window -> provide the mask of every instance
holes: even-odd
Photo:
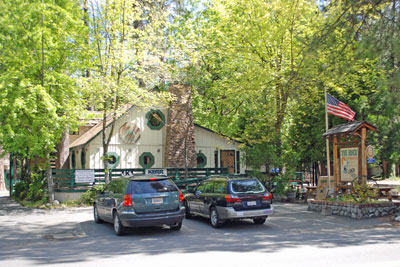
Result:
[[[167,179],[163,180],[147,181],[145,180],[131,181],[129,185],[128,192],[132,193],[133,194],[146,194],[150,193],[167,192],[173,192],[178,191],[177,187],[173,184],[173,182]]]
[[[214,192],[217,193],[226,193],[226,183],[224,182],[216,182],[214,188]]]
[[[214,164],[215,166],[213,167],[218,168],[218,150],[215,150],[214,153]]]
[[[159,110],[150,110],[146,115],[147,126],[151,129],[153,130],[157,130],[161,129],[164,125],[165,123],[165,117],[163,113]]]
[[[239,180],[237,181],[233,181],[231,184],[231,189],[232,193],[261,193],[265,191],[264,186],[257,180]]]
[[[143,152],[139,158],[139,163],[142,167],[148,169],[146,168],[151,168],[154,164],[155,163],[155,159],[153,155],[149,152]]]
[[[205,167],[207,163],[207,159],[205,155],[204,154],[200,152],[201,153],[197,153],[197,167],[199,168],[203,168]]]
[[[75,169],[76,167],[76,158],[75,151],[72,151],[71,160],[72,169]]]
[[[108,152],[107,155],[108,168],[113,169],[119,164],[120,160],[120,158],[118,154],[114,152]]]
[[[205,184],[203,183],[201,184],[197,187],[196,192],[197,193],[199,194],[204,192],[205,186]]]
[[[85,149],[84,147],[81,152],[81,168],[84,169],[85,169],[86,158],[86,154]]]
[[[209,182],[207,183],[206,183],[204,191],[206,193],[214,193],[214,184],[213,182]]]
[[[127,180],[125,179],[115,179],[117,180],[113,180],[109,183],[104,191],[108,194],[123,194],[124,192],[125,186],[127,182]]]

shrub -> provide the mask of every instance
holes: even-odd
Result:
[[[18,200],[22,200],[26,199],[28,190],[29,189],[29,185],[26,181],[22,180],[15,184],[13,189],[14,191],[12,196]]]
[[[27,194],[27,200],[34,201],[38,201],[47,199],[47,192],[48,192],[46,184],[46,177],[36,173],[32,173],[28,191]]]
[[[93,187],[89,189],[85,192],[83,193],[80,199],[81,203],[86,204],[93,204],[94,200],[96,196],[96,192],[99,190],[103,190],[105,186],[106,185],[100,184],[96,185],[93,186]]]

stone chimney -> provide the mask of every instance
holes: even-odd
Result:
[[[192,168],[197,167],[197,163],[195,145],[195,137],[193,120],[192,101],[191,97],[192,91],[191,86],[179,84],[175,84],[169,87],[169,92],[176,98],[170,102],[168,113],[166,141],[165,157],[165,162],[164,166],[180,168],[185,168],[187,163],[187,168]]]

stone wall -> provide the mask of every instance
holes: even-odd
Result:
[[[165,156],[165,162],[164,166],[171,167],[184,168],[187,161],[187,168],[192,168],[197,167],[197,163],[195,145],[195,137],[193,120],[192,103],[191,95],[192,91],[190,86],[180,84],[176,84],[169,87],[169,91],[175,98],[170,104],[168,113]]]
[[[396,202],[391,202],[375,204],[360,204],[350,203],[336,202],[318,201],[314,200],[308,202],[308,210],[320,212],[324,214],[329,214],[348,217],[355,219],[361,219],[378,217],[382,217],[394,214],[398,214],[400,211],[400,203]]]

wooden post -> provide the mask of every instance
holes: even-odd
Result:
[[[367,164],[366,145],[366,132],[367,130],[364,126],[361,130],[361,170],[362,182],[365,183],[367,182]]]
[[[335,189],[338,190],[339,180],[339,170],[338,153],[338,142],[336,134],[333,138],[333,148],[334,166],[334,171],[335,185]]]

